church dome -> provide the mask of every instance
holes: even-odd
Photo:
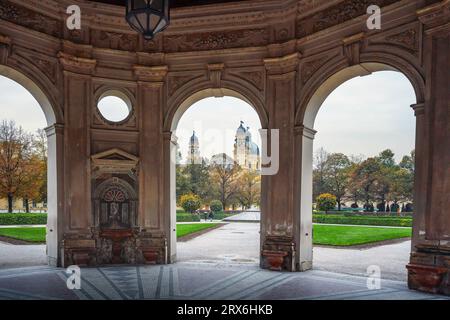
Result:
[[[259,156],[260,154],[260,150],[257,144],[253,142],[250,145],[250,153],[251,155],[255,155]]]
[[[246,137],[247,135],[247,131],[244,126],[244,122],[242,120],[239,127],[240,128],[238,128],[236,133],[236,137]]]

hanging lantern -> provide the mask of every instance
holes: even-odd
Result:
[[[170,23],[169,0],[127,0],[126,15],[126,19],[130,26],[136,31],[142,34],[147,41],[153,39],[156,34],[164,30]]]

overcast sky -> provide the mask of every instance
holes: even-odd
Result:
[[[331,152],[338,152],[357,155],[372,156],[387,148],[392,149],[396,154],[397,160],[414,149],[415,135],[415,118],[410,105],[416,102],[414,92],[408,80],[400,73],[387,71],[375,73],[369,76],[353,79],[343,84],[330,95],[321,108],[316,119],[315,128],[318,132],[314,144],[314,150],[322,147]],[[202,156],[209,158],[214,154],[224,152],[232,156],[235,132],[241,121],[245,121],[245,126],[249,126],[255,142],[261,146],[258,130],[261,126],[258,116],[252,107],[240,99],[229,97],[223,98],[209,98],[199,101],[188,109],[181,119],[176,133],[178,137],[183,160],[185,160],[188,149],[188,142],[194,129],[199,137]],[[33,132],[40,128],[46,127],[46,120],[38,104],[27,90],[9,79],[0,76],[0,118],[14,120],[26,130]],[[111,99],[110,113],[114,116],[114,104],[118,102]]]

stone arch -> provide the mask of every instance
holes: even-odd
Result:
[[[397,56],[386,53],[368,53],[361,55],[361,63],[353,66],[348,65],[347,59],[340,59],[336,61],[332,61],[321,68],[314,74],[304,88],[302,96],[304,97],[298,106],[295,119],[297,125],[312,129],[314,125],[315,118],[322,104],[331,93],[342,84],[349,80],[359,76],[369,75],[369,74],[380,71],[396,71],[401,73],[407,77],[415,91],[417,104],[422,103],[425,99],[425,82],[421,73],[414,65]]]
[[[316,131],[313,129],[315,120],[319,110],[329,95],[341,85],[355,77],[369,75],[375,72],[382,71],[396,71],[401,73],[406,76],[413,88],[416,95],[417,105],[423,105],[425,98],[425,83],[420,71],[402,59],[390,55],[385,53],[369,54],[361,57],[362,63],[350,67],[346,59],[338,59],[326,65],[317,71],[303,90],[304,99],[300,103],[299,107],[296,113],[296,123],[301,132],[301,153],[300,157],[301,161],[300,196],[300,206],[299,219],[304,222],[304,227],[308,232],[312,232],[312,209],[313,190],[312,186],[313,176],[313,142]],[[304,238],[301,244],[300,253],[303,259],[312,265],[312,238]],[[416,132],[416,136],[420,136],[421,132]],[[416,127],[419,129],[418,121]]]
[[[38,78],[42,78],[37,74],[33,76],[20,70],[16,67],[12,67],[5,65],[0,64],[0,74],[16,82],[22,86],[28,91],[29,91],[39,104],[41,108],[44,113],[48,127],[56,123],[63,123],[63,118],[62,114],[58,108],[56,107],[57,105],[53,98],[48,93],[43,84],[38,81]]]
[[[242,84],[243,80],[239,81],[221,80],[221,86],[218,88],[214,86],[208,81],[199,81],[193,80],[182,87],[168,102],[168,110],[164,119],[165,145],[165,189],[166,199],[169,204],[166,208],[165,215],[166,219],[165,230],[168,240],[168,246],[167,263],[176,263],[176,171],[175,173],[176,162],[177,138],[173,133],[176,129],[180,120],[183,115],[192,105],[201,100],[210,97],[218,97],[231,96],[243,100],[253,107],[258,115],[262,128],[267,128],[269,119],[262,101],[253,91]],[[263,182],[262,189],[266,187]]]
[[[222,80],[219,88],[213,86],[209,81],[193,82],[189,82],[184,86],[169,100],[168,105],[169,107],[164,120],[164,131],[169,132],[173,132],[176,128],[180,119],[190,106],[199,101],[205,98],[212,97],[218,97],[231,96],[243,100],[253,107],[258,114],[262,128],[267,128],[268,124],[268,116],[263,103],[259,97],[252,90],[240,85],[236,82],[227,80],[228,81]]]
[[[62,187],[63,183],[63,143],[63,116],[56,104],[55,100],[51,98],[49,91],[44,89],[48,87],[41,82],[36,79],[41,75],[37,73],[29,76],[30,72],[24,73],[18,68],[0,64],[0,74],[16,82],[25,88],[36,100],[44,113],[48,126],[46,129],[48,149],[47,170],[47,192],[48,196],[47,201],[47,236],[46,238],[47,250],[46,250],[48,263],[53,266],[61,265],[61,256],[59,244],[62,238],[63,215],[63,206],[61,202],[63,191]]]

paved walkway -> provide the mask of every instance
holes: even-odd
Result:
[[[189,241],[178,244],[178,263],[170,266],[130,266],[82,269],[82,290],[74,291],[66,289],[67,276],[64,270],[43,266],[39,267],[6,269],[0,270],[0,299],[195,299],[400,299],[441,299],[445,297],[429,295],[408,290],[406,284],[406,273],[405,266],[408,261],[410,242],[406,242],[367,249],[342,249],[314,247],[314,270],[303,273],[289,273],[271,272],[259,269],[258,265],[259,253],[259,225],[252,223],[231,223]],[[4,260],[12,257],[17,258],[36,254],[45,260],[45,246],[14,246],[0,243],[0,267],[5,268]],[[371,265],[377,265],[381,267],[382,285],[380,290],[367,290],[366,268]],[[35,257],[36,261],[46,262]]]
[[[245,268],[233,267],[217,268],[201,264],[185,264],[166,266],[149,266],[93,268],[81,269],[81,290],[69,290],[66,285],[67,277],[65,270],[45,267],[14,269],[0,271],[0,299],[21,299],[36,300],[40,299],[91,300],[171,299],[176,300],[281,300],[287,299],[328,300],[381,300],[398,299],[413,300],[424,299],[428,300],[445,299],[443,296],[431,295],[408,290],[404,282],[382,280],[380,290],[368,290],[366,278],[345,275],[315,270],[303,273],[290,273],[272,272],[255,268]]]

